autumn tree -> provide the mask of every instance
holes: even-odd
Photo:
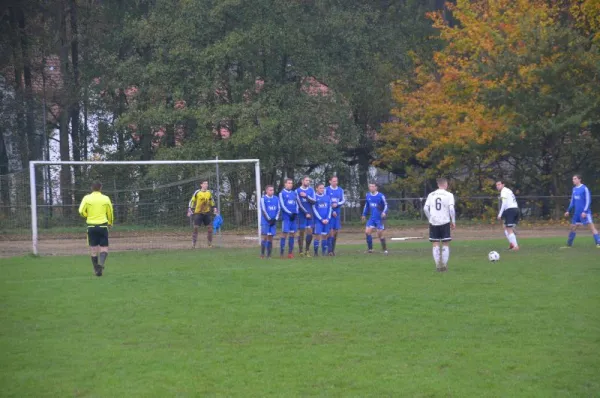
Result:
[[[421,182],[438,174],[454,176],[461,180],[464,192],[479,192],[489,186],[490,179],[501,177],[513,180],[517,188],[525,192],[542,195],[567,193],[568,175],[580,169],[590,177],[595,173],[594,164],[600,156],[600,147],[597,133],[600,99],[598,92],[600,56],[594,34],[590,34],[592,16],[573,18],[573,12],[579,9],[542,1],[488,0],[479,2],[461,1],[450,7],[457,24],[451,27],[439,13],[429,14],[446,45],[432,57],[432,62],[420,62],[416,68],[413,78],[395,82],[393,89],[397,106],[394,111],[396,119],[387,125],[382,135],[381,164],[405,173],[411,183]]]

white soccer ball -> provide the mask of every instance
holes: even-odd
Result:
[[[495,251],[492,251],[488,254],[488,258],[490,262],[495,262],[499,261],[500,257],[499,253]]]

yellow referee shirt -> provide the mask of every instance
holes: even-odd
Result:
[[[193,195],[189,203],[189,208],[194,210],[194,214],[205,213],[210,213],[215,207],[215,203],[213,199],[210,191],[196,190]]]
[[[112,225],[114,220],[113,209],[110,198],[100,192],[92,192],[84,197],[79,208],[79,214],[86,219],[88,225],[98,225],[105,224]]]

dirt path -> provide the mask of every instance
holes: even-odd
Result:
[[[189,232],[184,231],[180,232],[156,233],[143,234],[138,232],[129,234],[125,232],[112,234],[110,238],[111,251],[160,250],[176,250],[189,249],[191,245]],[[41,255],[64,255],[87,254],[86,240],[83,234],[79,236],[62,234],[45,236],[40,239],[38,249]],[[456,229],[453,233],[453,239],[458,240],[503,239],[503,233],[500,226],[470,226]],[[32,247],[30,237],[11,237],[11,241],[5,236],[1,236],[0,241],[0,258],[25,255],[31,253]],[[215,245],[227,248],[249,248],[258,244],[255,236],[235,234],[230,233],[215,238]],[[535,237],[547,237],[566,236],[568,228],[549,226],[519,227],[518,234],[520,238]],[[426,238],[428,234],[427,227],[421,228],[394,228],[385,232],[388,238],[397,237],[420,236]],[[339,237],[338,244],[364,244],[364,235],[361,229],[342,230]],[[205,242],[202,233],[199,238],[200,247],[205,246]]]

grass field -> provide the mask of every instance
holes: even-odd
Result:
[[[255,250],[228,250],[131,253],[112,253],[103,278],[93,277],[89,257],[24,257],[0,260],[0,396],[160,397],[175,396],[304,396],[511,397],[600,396],[600,251],[592,246],[591,238],[579,236],[576,249],[558,250],[565,239],[522,239],[519,253],[504,252],[505,241],[454,242],[449,273],[435,273],[430,247],[426,242],[392,243],[389,257],[362,254],[363,247],[341,247],[339,257],[331,258],[260,261]],[[487,262],[487,252],[498,249],[503,257],[497,265]]]

